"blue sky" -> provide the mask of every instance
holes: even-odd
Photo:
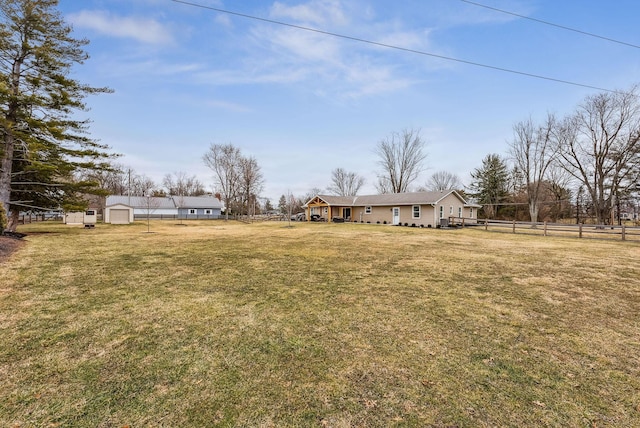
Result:
[[[119,162],[160,182],[165,174],[180,171],[197,176],[211,190],[213,186],[212,173],[203,165],[202,156],[212,143],[231,143],[258,160],[265,178],[264,195],[276,203],[281,194],[301,195],[330,184],[331,170],[340,167],[367,178],[361,194],[374,193],[378,166],[374,148],[380,140],[406,128],[419,129],[426,144],[427,168],[415,184],[424,184],[431,173],[441,170],[453,172],[468,185],[470,173],[488,153],[506,154],[514,123],[530,118],[541,120],[549,112],[566,115],[587,96],[599,90],[527,77],[269,23],[166,0],[60,0],[60,9],[78,37],[88,37],[90,59],[73,73],[81,82],[113,88],[115,93],[88,98],[92,136],[122,155]],[[342,0],[272,1],[190,0],[194,3],[424,52],[607,89],[628,89],[640,80],[640,50],[483,8],[460,0]],[[640,5],[636,0],[477,0],[482,4],[638,45]]]

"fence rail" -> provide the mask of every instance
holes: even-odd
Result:
[[[51,220],[56,221],[62,220],[62,214],[52,214],[48,213],[46,214],[20,214],[18,217],[18,224],[28,224],[38,222]]]
[[[527,222],[505,221],[482,219],[478,219],[478,226],[490,231],[518,233],[545,236],[556,236],[571,237],[591,239],[604,239],[640,242],[640,227],[621,225],[606,225],[578,224],[574,225],[543,222]]]

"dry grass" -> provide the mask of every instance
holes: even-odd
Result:
[[[637,244],[487,233],[479,230],[430,230],[368,225],[296,224],[291,229],[284,223],[243,224],[199,221],[181,227],[169,222],[154,222],[149,234],[145,224],[115,227],[100,224],[94,231],[43,223],[26,227],[28,244],[0,266],[0,343],[0,426],[392,426],[640,426],[640,287],[639,248]]]

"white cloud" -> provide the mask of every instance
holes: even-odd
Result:
[[[286,73],[282,67],[270,71],[266,68],[254,69],[253,68],[242,70],[238,69],[228,70],[214,70],[195,74],[194,77],[200,83],[215,85],[234,85],[257,84],[288,84],[303,81],[310,75],[311,71],[300,68],[290,70]]]
[[[340,44],[336,38],[295,29],[285,28],[267,35],[272,45],[280,52],[285,51],[291,53],[295,58],[300,59],[314,61],[318,61],[331,64],[336,62],[337,58],[341,57]]]
[[[233,24],[231,19],[229,15],[219,14],[217,14],[214,18],[214,22],[216,25],[221,26],[227,28],[233,28]]]
[[[108,12],[102,11],[91,11],[85,10],[69,15],[68,19],[75,27],[80,28],[90,29],[106,35],[122,38],[130,38],[148,44],[166,44],[173,43],[173,38],[169,30],[160,23],[152,19],[127,17],[116,16]]]
[[[270,24],[255,26],[250,33],[250,43],[245,44],[248,55],[254,61],[237,64],[233,71],[213,72],[216,83],[305,83],[315,94],[329,98],[356,98],[400,90],[412,84],[412,79],[397,76],[401,66],[387,56],[388,50],[354,41],[315,32]],[[276,1],[271,9],[271,17],[282,19],[286,22],[301,22],[323,31],[331,31],[353,37],[381,37],[375,41],[416,49],[426,46],[429,33],[422,27],[416,31],[404,28],[402,23],[396,21],[371,23],[359,8],[345,9],[340,0],[312,0],[291,7]],[[326,88],[335,88],[329,92]]]
[[[105,59],[103,63],[103,72],[114,78],[130,78],[136,76],[143,76],[144,80],[149,80],[152,76],[166,78],[176,76],[180,76],[191,75],[198,72],[203,69],[202,65],[194,63],[187,63],[169,62],[156,59],[141,59],[134,55],[125,55],[121,57]]]
[[[437,20],[441,26],[445,27],[488,24],[500,24],[519,19],[518,17],[487,8],[467,3],[452,2],[448,3],[444,2],[440,8],[434,9],[433,18]],[[534,9],[526,3],[512,0],[504,0],[491,6],[498,9],[507,10],[520,15],[527,16],[533,13]]]
[[[305,4],[301,4],[294,6],[288,6],[279,2],[275,2],[271,9],[271,16],[277,18],[289,18],[299,22],[314,24],[330,24],[334,26],[345,26],[349,21],[346,17],[340,0],[313,0]]]
[[[424,30],[420,32],[412,31],[396,31],[385,35],[374,41],[387,45],[399,47],[407,49],[424,50],[426,45],[428,44],[428,38],[431,30]]]

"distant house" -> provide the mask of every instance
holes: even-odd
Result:
[[[154,218],[171,217],[176,218],[178,214],[178,211],[173,200],[169,197],[144,197],[138,196],[113,195],[106,197],[106,208],[117,204],[129,206],[133,209],[134,218],[146,218],[148,214],[150,218]]]
[[[456,190],[441,192],[415,192],[345,197],[328,195],[317,195],[307,202],[304,206],[308,220],[318,216],[328,221],[342,221],[367,223],[393,224],[391,225],[405,224],[426,227],[436,227],[449,224],[450,220],[461,223],[463,218],[466,223],[477,223],[477,211],[483,206],[466,201]]]
[[[220,200],[212,196],[191,197],[183,196],[173,196],[172,198],[178,210],[178,217],[184,219],[218,219],[221,215],[223,205]]]
[[[191,197],[174,196],[170,197],[144,197],[120,195],[111,195],[106,198],[106,202],[104,218],[105,223],[122,224],[132,223],[136,219],[144,219],[148,217],[155,219],[169,218],[176,219],[215,219],[221,217],[222,203],[217,198],[209,196]]]

